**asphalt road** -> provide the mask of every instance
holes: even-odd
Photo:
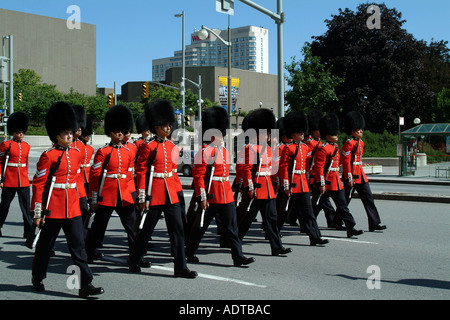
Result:
[[[300,233],[296,227],[285,227],[282,232],[284,245],[293,249],[292,253],[285,257],[270,257],[270,248],[260,228],[260,215],[243,242],[244,255],[255,257],[256,262],[245,268],[233,267],[229,250],[219,248],[215,224],[211,225],[202,242],[198,252],[199,264],[188,264],[189,268],[198,272],[199,276],[194,280],[173,278],[173,266],[164,219],[159,221],[153,237],[154,248],[146,255],[153,265],[139,274],[130,273],[125,264],[127,253],[125,233],[117,216],[112,216],[104,242],[105,259],[91,266],[95,276],[93,284],[105,287],[105,294],[92,299],[99,300],[166,300],[174,303],[168,315],[179,314],[189,300],[197,300],[197,305],[210,306],[218,301],[237,304],[244,300],[253,303],[273,304],[272,315],[279,311],[275,307],[277,302],[289,300],[448,300],[450,296],[450,252],[447,247],[450,236],[450,207],[446,204],[380,200],[376,201],[382,220],[389,228],[382,232],[367,232],[367,220],[360,199],[354,199],[349,205],[359,228],[365,230],[364,234],[352,239],[346,238],[345,231],[328,230],[322,212],[317,219],[323,235],[331,242],[324,247],[310,247],[308,237]],[[70,275],[67,271],[72,263],[62,231],[55,246],[56,256],[50,259],[45,293],[36,293],[31,290],[31,269],[34,253],[23,245],[21,216],[16,198],[13,203],[0,240],[0,300],[79,300],[76,291],[68,288],[67,283]],[[288,302],[287,312],[296,311],[297,305]],[[186,199],[190,199],[190,191],[186,191]],[[214,312],[223,312],[223,305]]]

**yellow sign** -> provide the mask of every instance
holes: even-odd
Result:
[[[228,104],[228,77],[220,76],[219,77],[219,96],[220,102],[222,106],[227,106]],[[232,111],[234,111],[236,105],[239,87],[240,78],[232,78],[231,81],[231,85],[232,107]]]

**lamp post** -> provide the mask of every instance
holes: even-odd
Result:
[[[181,87],[182,105],[182,119],[184,119],[185,115],[185,11],[181,11],[183,12],[180,14],[175,14],[175,17],[181,17],[182,19],[182,72]],[[184,121],[182,121],[183,135],[183,143],[185,143],[184,136],[185,138],[184,129]]]
[[[231,75],[231,48],[232,44],[231,39],[230,19],[228,15],[228,42],[221,37],[215,32],[211,29],[203,25],[201,30],[199,31],[198,36],[202,41],[208,38],[208,33],[211,33],[219,39],[223,44],[227,46],[228,52],[227,65],[228,63],[228,71],[227,92],[228,116],[229,123],[228,146],[228,150],[230,154],[230,159],[233,159],[234,152],[231,141],[231,133],[232,127],[231,123],[232,107],[231,81],[232,80]]]

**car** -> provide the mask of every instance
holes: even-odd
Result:
[[[184,177],[185,176],[192,176],[192,168],[194,160],[195,152],[196,151],[191,150],[183,151],[185,150],[180,150],[180,152],[177,169],[178,173],[182,173]]]

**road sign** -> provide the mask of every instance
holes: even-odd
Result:
[[[224,13],[230,15],[234,15],[234,0],[216,0],[216,11],[222,13]]]

